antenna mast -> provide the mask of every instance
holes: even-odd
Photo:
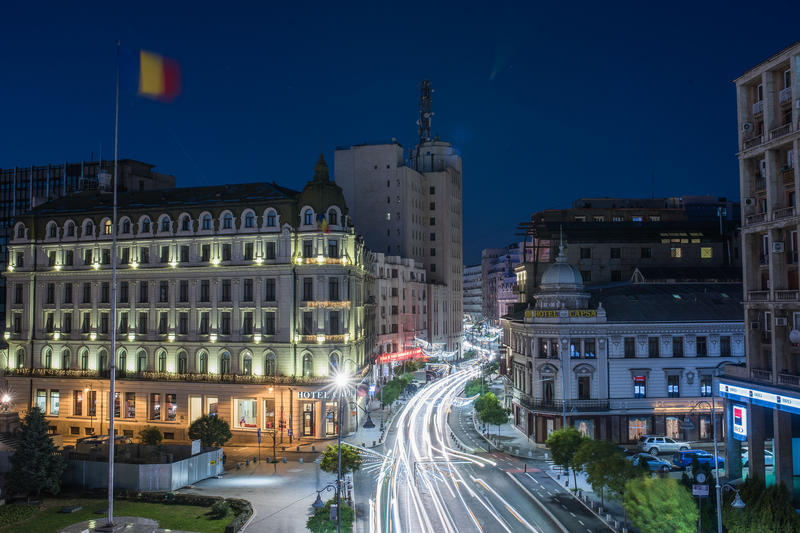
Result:
[[[419,139],[416,156],[419,164],[420,146],[425,142],[431,140],[431,127],[432,117],[434,114],[431,110],[432,96],[433,90],[430,81],[426,79],[419,84],[420,90],[419,119],[417,120]]]

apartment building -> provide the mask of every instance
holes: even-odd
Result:
[[[482,303],[483,299],[482,288],[482,264],[463,266],[463,307],[465,316],[474,322],[483,320],[483,312]]]
[[[499,324],[499,319],[511,311],[518,299],[516,290],[517,280],[515,269],[522,261],[522,248],[519,243],[513,243],[503,248],[491,248],[482,250],[481,261],[482,312],[485,319],[489,320],[491,324],[495,325]]]
[[[9,346],[4,371],[12,401],[22,410],[34,404],[42,408],[53,431],[70,435],[101,433],[112,409],[120,433],[133,436],[145,425],[159,426],[167,440],[186,441],[189,424],[204,413],[220,416],[231,424],[234,442],[255,443],[257,430],[278,431],[281,439],[322,438],[338,433],[337,399],[330,387],[330,373],[344,364],[357,373],[365,371],[371,347],[365,313],[368,256],[363,241],[353,230],[341,189],[329,179],[327,166],[321,156],[311,181],[299,192],[271,183],[259,183],[128,192],[119,196],[116,299],[118,316],[111,318],[112,280],[112,195],[96,191],[53,200],[17,218],[9,245],[10,261],[5,274],[9,304],[5,336]],[[116,398],[108,399],[108,374],[111,356],[117,369]],[[344,432],[354,428],[355,394],[342,421]],[[111,320],[116,321],[116,353],[110,353]]]
[[[719,380],[719,394],[726,398],[727,417],[736,438],[728,441],[728,457],[740,457],[743,442],[748,443],[750,475],[756,474],[786,485],[797,500],[800,496],[794,481],[800,473],[797,439],[800,435],[800,289],[798,285],[798,203],[800,152],[800,43],[796,43],[748,70],[736,80],[740,183],[743,200],[742,213],[743,261],[747,362],[743,367],[726,367],[724,377]],[[739,461],[729,459],[732,477],[739,477],[741,469]],[[774,468],[765,467],[765,449],[774,453]]]

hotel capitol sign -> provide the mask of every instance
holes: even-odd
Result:
[[[567,311],[566,316],[570,318],[593,318],[597,317],[597,310],[525,310],[525,318],[562,318],[562,311]]]

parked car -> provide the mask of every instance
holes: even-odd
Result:
[[[764,449],[764,459],[765,467],[774,467],[774,457],[772,452]],[[743,467],[749,467],[749,460],[748,451],[744,450],[742,454],[742,461]]]
[[[700,464],[707,464],[714,468],[715,463],[713,454],[705,450],[690,449],[686,450],[680,451],[673,454],[672,463],[681,468],[685,468],[692,465],[694,459],[696,458]],[[725,461],[723,457],[718,457],[717,468],[724,468]]]
[[[98,435],[96,436],[90,436],[81,438],[77,440],[77,444],[86,444],[94,446],[107,445],[109,441],[109,435]],[[115,444],[128,444],[132,443],[132,438],[122,435],[115,435]]]
[[[677,441],[671,438],[665,437],[648,436],[647,438],[640,442],[640,449],[653,455],[657,455],[661,453],[667,453],[687,450],[691,447],[688,442]]]
[[[650,471],[670,472],[673,467],[670,463],[664,460],[647,453],[638,453],[634,455],[628,456],[627,459],[632,461],[633,464],[637,466],[643,461],[645,461]]]

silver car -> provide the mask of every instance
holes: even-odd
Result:
[[[691,448],[688,442],[677,441],[671,438],[654,436],[649,436],[640,443],[640,448],[644,451],[653,455],[657,455],[661,453],[673,453]]]

